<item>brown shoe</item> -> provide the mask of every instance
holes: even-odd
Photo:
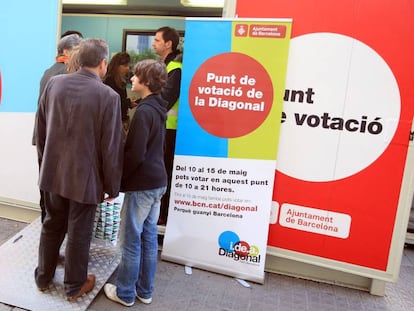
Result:
[[[96,279],[95,275],[91,274],[89,274],[86,281],[83,285],[78,293],[72,296],[68,296],[67,299],[69,301],[73,301],[80,297],[89,292],[93,289],[95,285]]]
[[[39,291],[43,292],[49,289],[50,284],[46,285],[48,286],[42,287],[37,287]]]

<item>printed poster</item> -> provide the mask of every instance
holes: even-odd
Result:
[[[414,92],[412,85],[412,61],[413,21],[410,15],[414,8],[413,1],[376,1],[358,0],[340,3],[324,0],[304,2],[286,0],[278,1],[276,7],[271,0],[259,0],[254,7],[247,1],[238,1],[236,12],[239,16],[269,17],[275,14],[291,17],[296,21],[290,44],[288,69],[284,97],[283,122],[281,127],[278,159],[274,190],[272,216],[268,239],[269,252],[276,255],[281,253],[294,259],[336,268],[340,266],[357,274],[382,276],[389,278],[398,274],[399,262],[396,258],[401,258],[402,249],[393,248],[393,244],[404,235],[406,229],[395,226],[406,159],[407,155],[414,110],[413,102]]]
[[[282,104],[291,26],[291,20],[263,20],[187,19],[186,24],[182,82],[176,145],[169,210],[162,255],[164,259],[261,283],[263,282],[269,219],[277,155],[278,135],[281,120]]]

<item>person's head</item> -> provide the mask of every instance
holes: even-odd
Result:
[[[59,40],[57,49],[58,51],[58,55],[61,56],[69,56],[70,52],[74,47],[79,45],[82,40],[82,39],[79,35],[75,34],[71,34],[64,37]]]
[[[155,53],[159,55],[164,61],[167,55],[173,52],[177,52],[177,48],[180,40],[179,33],[173,28],[166,26],[158,29],[155,34],[154,40],[152,44]]]
[[[116,76],[121,76],[125,75],[129,73],[129,69],[130,61],[131,59],[129,54],[125,52],[119,52],[112,57],[108,65],[108,68],[107,75]]]
[[[69,35],[76,34],[81,38],[83,38],[83,36],[81,32],[74,30],[69,30],[65,32],[61,35],[61,39],[62,38]]]
[[[131,79],[132,85],[132,91],[135,91],[141,93],[141,95],[148,95],[148,93],[153,93],[158,94],[164,86],[167,80],[167,74],[166,65],[162,62],[157,60],[151,59],[145,59],[137,63],[134,68],[134,75]]]
[[[108,45],[105,40],[99,39],[89,39],[82,41],[80,45],[78,59],[79,57],[79,65],[83,68],[94,69],[99,75],[102,79],[105,76],[107,68],[107,62],[109,54],[109,49]]]
[[[69,56],[69,60],[67,64],[67,71],[70,73],[76,72],[80,67],[79,60],[79,52],[80,46],[75,46],[71,51]]]
[[[130,61],[131,59],[129,54],[125,52],[119,52],[112,57],[108,65],[107,74],[106,72],[106,77],[112,77],[114,80],[118,88],[123,88],[125,84],[125,77],[129,76],[130,66]]]

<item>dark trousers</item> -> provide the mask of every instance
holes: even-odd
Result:
[[[67,295],[71,296],[78,293],[80,289],[87,279],[89,251],[96,208],[97,204],[83,204],[70,200],[49,192],[43,192],[46,215],[42,225],[39,247],[38,266],[35,271],[35,280],[38,287],[41,288],[46,287],[53,280],[59,256],[59,250],[67,229],[67,240],[65,252],[64,275],[64,288]]]
[[[168,180],[166,192],[162,198],[161,203],[160,209],[159,224],[166,224],[168,215],[169,201],[170,197],[171,183],[173,168],[173,163],[175,150],[176,134],[176,130],[166,129],[165,147],[164,160],[167,173]]]

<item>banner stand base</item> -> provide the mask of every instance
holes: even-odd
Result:
[[[353,274],[322,267],[297,261],[267,254],[265,269],[266,272],[276,273],[309,280],[336,285],[360,290],[369,292],[370,294],[378,296],[384,296],[385,294],[386,282],[382,280],[374,279]]]

